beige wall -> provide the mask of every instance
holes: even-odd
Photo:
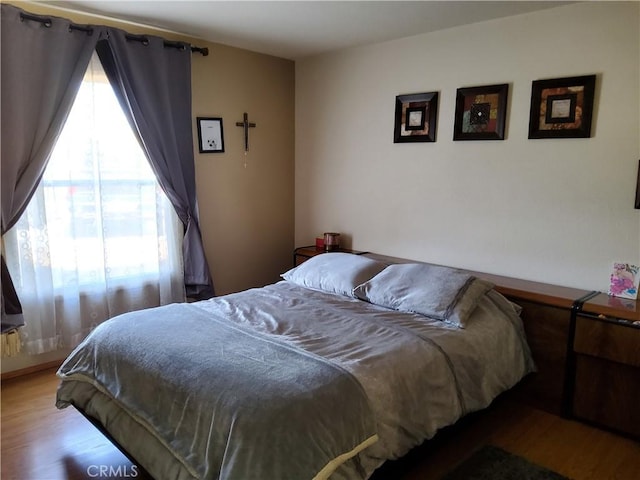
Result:
[[[109,24],[134,33],[154,34],[169,39],[186,41],[198,46],[209,48],[209,57],[194,53],[192,59],[193,135],[201,227],[205,250],[218,295],[278,281],[280,273],[291,267],[294,230],[294,62],[161,31],[23,2],[8,2],[32,12],[68,18],[79,23]],[[198,154],[196,116],[214,116],[223,118],[225,154]],[[64,352],[50,355],[2,359],[2,372],[9,371],[64,357]],[[234,122],[242,120],[243,112],[248,112],[250,121],[258,123],[250,132],[250,150],[245,161],[242,128],[236,127]]]
[[[585,2],[323,55],[296,62],[296,245],[310,244],[321,231],[342,231],[352,248],[586,289],[607,290],[612,261],[640,262],[640,211],[633,208],[640,147],[640,15],[638,2]],[[528,121],[532,80],[591,74],[598,74],[592,138],[528,140]],[[505,141],[452,141],[456,88],[509,82],[509,98]],[[393,144],[394,101],[397,94],[440,91],[437,143]]]
[[[193,116],[223,116],[225,153],[215,154],[196,154],[197,187],[202,230],[206,252],[218,295],[278,281],[280,273],[291,267],[293,245],[294,195],[294,62],[209,43],[210,57],[193,57]],[[243,129],[234,124],[243,119],[243,112],[249,113],[249,120],[258,126],[249,130],[249,152],[245,157]]]

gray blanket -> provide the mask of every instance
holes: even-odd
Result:
[[[62,380],[58,393],[59,406],[72,402],[96,418],[157,479],[188,480],[199,478],[258,480],[301,480],[322,479],[341,480],[366,479],[384,460],[397,458],[467,413],[486,407],[497,396],[533,369],[521,322],[512,305],[493,290],[482,298],[464,330],[420,315],[397,312],[352,298],[307,289],[285,281],[272,285],[191,304],[171,307],[171,314],[163,319],[157,314],[164,309],[151,309],[110,320],[97,329],[60,369]],[[232,420],[220,418],[218,398],[231,409],[243,407],[242,398],[249,387],[237,385],[242,380],[256,383],[254,393],[270,397],[277,383],[292,397],[283,404],[281,423],[273,421],[271,433],[259,432],[254,413],[279,416],[269,405],[249,402],[249,411],[230,413]],[[322,409],[308,396],[331,396],[331,390],[358,390],[349,377],[336,374],[341,371],[349,372],[366,393],[367,399],[346,399]],[[240,338],[255,337],[278,345],[265,356],[245,347],[237,351],[224,332]],[[318,453],[321,457],[306,474],[288,473]],[[298,417],[317,417],[302,412],[303,408],[317,409],[323,416],[310,424],[298,425]],[[223,372],[229,384],[211,387],[209,377]],[[309,472],[340,451],[347,451],[322,471]],[[251,375],[233,363],[242,359],[258,368]],[[319,430],[297,444],[302,429],[315,427]],[[349,434],[355,435],[347,444],[336,448],[327,437],[349,440]],[[278,364],[296,361],[286,375],[279,374]],[[371,436],[369,410],[373,412],[377,437]],[[311,382],[311,377],[330,382],[325,388]],[[309,383],[298,387],[289,374]],[[308,403],[298,411],[294,405],[298,399]],[[236,423],[250,434],[235,431]],[[121,379],[132,375],[133,379],[125,385]],[[289,357],[302,356],[302,363]],[[333,388],[334,379],[343,386]],[[331,365],[335,374],[325,371]],[[293,372],[302,367],[303,375]],[[217,367],[218,357],[225,363]]]
[[[61,367],[59,374],[64,382],[88,382],[119,404],[122,409],[155,436],[183,465],[195,478],[210,479],[246,480],[254,478],[275,479],[311,479],[340,455],[355,455],[358,450],[375,441],[375,420],[361,385],[345,369],[314,354],[237,324],[232,323],[194,306],[183,304],[132,313],[115,318],[97,328]],[[72,401],[61,388],[56,406],[65,407]],[[160,478],[163,472],[153,472],[153,465],[143,465]]]

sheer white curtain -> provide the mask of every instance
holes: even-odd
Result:
[[[93,328],[106,319],[127,311],[184,301],[182,254],[183,226],[159,185],[122,111],[97,58],[94,54],[64,129],[57,143],[39,187],[21,219],[4,237],[7,263],[23,306],[26,325],[22,331],[26,352],[34,354],[77,345]]]

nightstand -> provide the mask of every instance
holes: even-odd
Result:
[[[576,418],[635,437],[640,439],[640,410],[637,403],[640,398],[640,319],[639,302],[610,296],[603,293],[584,303],[575,320],[575,333],[569,354],[574,356],[574,369],[566,374],[573,376],[574,386],[571,399],[572,415]]]
[[[294,267],[299,265],[310,258],[320,254],[327,253],[323,248],[319,248],[313,245],[311,246],[307,246],[299,247],[294,250],[293,257],[293,263]],[[359,255],[369,253],[365,251],[360,251],[349,249],[343,248],[339,248],[339,249],[331,251],[335,252],[349,253]]]

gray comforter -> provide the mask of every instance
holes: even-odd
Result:
[[[273,285],[193,304],[176,305],[127,314],[102,324],[61,366],[57,406],[75,404],[97,418],[126,449],[156,478],[265,479],[366,478],[385,460],[398,457],[470,411],[486,407],[496,395],[509,388],[533,368],[519,318],[508,301],[491,291],[480,303],[465,331],[422,316],[395,312],[344,296],[318,292],[282,282]]]

